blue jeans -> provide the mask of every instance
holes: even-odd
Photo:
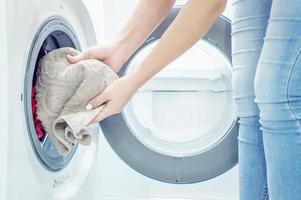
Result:
[[[301,0],[232,0],[233,12],[232,30],[233,82],[233,92],[239,118],[239,138],[240,200],[258,200],[262,199],[279,200],[301,200],[301,54]]]

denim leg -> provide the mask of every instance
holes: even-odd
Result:
[[[263,47],[257,69],[255,80],[255,87],[256,101],[258,104],[260,112],[260,123],[263,136],[264,149],[266,158],[267,172],[267,179],[269,194],[271,200],[301,200],[301,58],[300,54],[301,48],[301,0],[274,0],[272,5],[269,22]]]
[[[253,200],[268,199],[266,179],[266,166],[262,138],[262,134],[259,123],[259,110],[257,105],[254,101],[255,97],[254,90],[254,80],[256,69],[263,45],[263,39],[265,35],[269,17],[271,4],[271,0],[232,0],[233,11],[232,32],[232,49],[233,75],[232,80],[234,101],[236,105],[239,118],[239,164],[240,186],[240,200]]]

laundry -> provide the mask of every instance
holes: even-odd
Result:
[[[37,103],[35,97],[35,88],[33,87],[31,92],[32,100],[31,104],[33,120],[34,122],[35,130],[37,138],[41,141],[45,135],[45,131],[41,122],[38,118],[37,120],[36,107],[37,107],[36,105]]]
[[[88,111],[85,108],[89,100],[101,93],[105,88],[109,84],[119,77],[109,68],[103,63],[95,59],[83,60],[75,64],[71,64],[67,61],[66,56],[71,55],[73,56],[79,54],[79,51],[71,48],[61,48],[52,51],[41,59],[38,66],[37,81],[35,86],[37,106],[37,118],[41,121],[53,144],[61,155],[67,155],[74,145],[79,144],[87,145],[91,143],[92,137],[86,128],[90,121],[96,117],[98,113],[103,110],[104,105]]]

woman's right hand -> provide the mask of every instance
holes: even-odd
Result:
[[[101,45],[96,45],[88,48],[79,54],[75,56],[67,55],[67,60],[72,64],[76,63],[82,60],[89,59],[95,59],[99,60],[109,66],[114,72],[118,72],[121,68],[123,64],[126,60],[123,49],[124,50],[125,49],[121,44],[117,44],[113,42],[109,42]]]

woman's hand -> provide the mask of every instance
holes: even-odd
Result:
[[[67,57],[68,61],[72,64],[76,63],[82,60],[89,59],[97,59],[101,61],[110,67],[114,72],[118,72],[121,68],[126,59],[125,52],[125,44],[123,44],[115,42],[109,42],[102,45],[98,45],[90,47],[85,50],[81,53],[76,56],[72,56],[68,55]]]
[[[105,105],[103,110],[90,122],[90,124],[95,123],[101,121],[105,118],[114,114],[121,112],[124,107],[128,102],[137,90],[139,87],[135,84],[133,79],[132,79],[131,75],[127,75],[116,80],[106,87],[102,93],[94,98],[90,101],[86,108],[88,110],[90,110],[101,105]]]
[[[154,1],[152,0],[139,0],[138,3],[131,16],[121,30],[118,35],[114,38],[112,42],[105,44],[94,46],[87,49],[77,56],[67,56],[68,61],[73,64],[82,60],[87,59],[97,59],[101,61],[110,67],[114,72],[118,72],[122,66],[142,43],[160,22],[168,13],[174,4],[175,0]]]

